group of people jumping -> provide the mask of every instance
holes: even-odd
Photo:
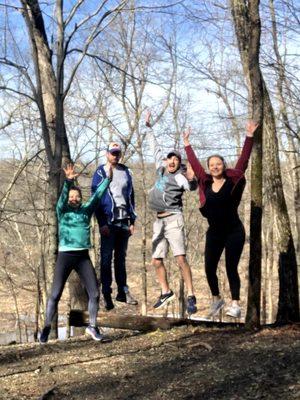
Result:
[[[161,294],[153,306],[155,310],[162,308],[176,297],[169,285],[164,260],[170,247],[182,274],[187,291],[186,310],[189,315],[196,313],[197,308],[191,270],[186,258],[186,241],[184,225],[182,196],[184,192],[198,189],[201,214],[207,219],[209,227],[206,233],[205,256],[205,273],[213,297],[208,317],[216,316],[226,303],[220,294],[218,283],[217,269],[221,254],[225,248],[226,269],[232,300],[226,314],[237,319],[241,316],[240,299],[240,280],[238,272],[238,265],[245,241],[245,231],[238,214],[238,208],[246,182],[245,175],[253,144],[253,137],[258,125],[255,121],[248,121],[246,129],[247,133],[241,154],[234,168],[228,168],[223,157],[217,154],[210,156],[207,160],[208,174],[199,161],[190,143],[191,129],[186,130],[183,134],[183,140],[188,163],[186,167],[182,162],[182,156],[178,150],[170,150],[165,158],[152,130],[151,113],[147,111],[146,122],[147,131],[146,136],[155,161],[156,182],[149,192],[149,208],[157,214],[153,226],[152,249],[152,263],[156,270],[157,279],[161,287]],[[120,143],[113,142],[108,145],[106,155],[106,163],[99,166],[94,174],[91,187],[92,195],[87,202],[83,204],[81,189],[73,183],[77,176],[73,165],[69,164],[64,170],[66,178],[56,207],[59,229],[59,250],[53,278],[51,293],[47,303],[45,324],[40,336],[40,343],[47,343],[52,322],[67,279],[73,269],[77,272],[88,294],[89,325],[85,332],[95,340],[101,341],[103,337],[97,325],[97,316],[99,304],[99,287],[95,271],[89,256],[91,246],[90,235],[90,226],[91,216],[95,213],[99,226],[101,239],[100,256],[100,281],[105,307],[108,311],[114,308],[112,297],[112,260],[114,264],[114,274],[117,287],[116,301],[137,306],[137,301],[130,292],[127,284],[126,265],[126,256],[129,238],[134,232],[134,226],[136,218],[133,182],[130,170],[120,162],[122,151]]]

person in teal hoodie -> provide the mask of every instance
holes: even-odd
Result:
[[[90,233],[90,221],[101,197],[108,187],[112,177],[112,169],[108,170],[107,178],[98,187],[96,191],[85,204],[82,204],[82,196],[80,188],[74,185],[74,179],[79,175],[75,173],[73,164],[68,164],[64,170],[66,177],[56,208],[59,227],[59,250],[55,268],[51,293],[47,305],[45,325],[41,333],[40,338],[40,343],[47,343],[51,328],[51,323],[57,310],[57,306],[63,291],[66,282],[73,268],[78,274],[87,291],[89,299],[88,307],[89,313],[89,325],[86,329],[86,333],[94,339],[98,341],[102,340],[102,336],[99,331],[96,321],[98,309],[99,297],[99,291],[95,271],[89,256],[89,248],[91,248]]]

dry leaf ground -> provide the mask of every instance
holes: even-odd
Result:
[[[252,334],[239,329],[225,329],[175,328],[169,331],[158,331],[146,334],[140,334],[121,331],[106,331],[109,340],[103,343],[97,343],[85,337],[74,338],[67,341],[50,341],[47,345],[31,344],[4,346],[0,347],[0,399],[81,399],[115,400],[140,399],[154,400],[209,399],[217,400],[266,399],[300,399],[300,325],[274,329],[266,329]]]

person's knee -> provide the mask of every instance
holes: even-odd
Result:
[[[111,268],[112,262],[112,255],[110,254],[106,254],[105,256],[105,254],[101,256],[100,267],[103,269],[107,268]]]
[[[187,262],[186,257],[185,255],[180,255],[176,257],[176,260],[179,267],[183,269],[185,268],[189,268],[189,266]]]
[[[124,264],[125,266],[126,257],[126,253],[115,253],[114,258],[115,263],[120,264]]]
[[[217,276],[217,267],[215,266],[212,267],[211,265],[207,264],[205,264],[205,272],[207,277],[211,277],[211,276],[213,277]]]
[[[110,247],[103,245],[100,248],[100,254],[101,260],[103,259],[107,260],[112,259],[114,250],[113,247]]]
[[[239,276],[238,269],[235,265],[233,269],[231,266],[227,266],[226,268],[226,272],[228,277],[228,279],[239,279]]]
[[[99,292],[95,292],[93,293],[89,296],[89,300],[92,302],[97,303],[99,302]]]
[[[52,293],[49,298],[48,301],[48,303],[52,303],[57,304],[59,302],[61,295],[62,294],[55,292],[57,293]]]
[[[152,260],[152,264],[155,268],[159,268],[163,267],[163,259],[159,258],[161,259],[153,258]]]
[[[99,301],[99,289],[97,288],[91,288],[88,292],[88,296],[90,300],[97,301]]]

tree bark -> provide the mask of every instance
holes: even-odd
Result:
[[[58,228],[56,214],[56,206],[63,178],[61,171],[62,165],[71,160],[69,145],[64,122],[63,63],[64,56],[63,53],[63,27],[62,16],[63,0],[58,0],[57,5],[58,35],[57,48],[57,77],[55,73],[52,62],[52,52],[49,46],[46,31],[42,14],[39,4],[37,0],[21,0],[23,7],[23,14],[27,27],[32,47],[32,53],[35,71],[36,84],[35,97],[39,111],[41,120],[42,132],[49,166],[48,185],[48,207],[49,212],[48,216],[47,245],[47,264],[50,271],[50,278],[52,278],[58,250]],[[81,287],[77,285],[77,281],[75,280],[77,287],[74,291],[77,292]],[[84,309],[87,307],[86,301],[83,305]]]
[[[118,329],[122,329],[135,330],[147,332],[148,331],[153,331],[158,329],[167,330],[173,327],[186,325],[212,327],[241,327],[245,324],[237,323],[225,323],[209,321],[199,321],[186,318],[178,318],[156,317],[136,315],[125,315],[109,314],[109,316],[105,313],[98,313],[97,322],[98,326],[103,327],[108,327]],[[83,312],[80,310],[71,310],[69,317],[69,322],[71,326],[79,327],[88,325],[89,317],[87,312]]]
[[[246,327],[250,329],[257,329],[260,325],[260,308],[261,286],[261,270],[262,248],[261,230],[262,222],[262,137],[263,103],[262,77],[259,65],[260,35],[261,30],[259,12],[259,0],[254,0],[247,2],[244,0],[231,0],[231,8],[238,45],[242,63],[244,74],[247,84],[249,95],[249,113],[252,119],[256,120],[260,124],[260,128],[256,131],[254,139],[254,148],[252,153],[251,174],[251,200],[250,223],[250,248],[249,271],[248,301],[246,319]]]
[[[280,107],[280,115],[285,129],[287,133],[286,137],[288,142],[289,150],[287,156],[290,172],[292,178],[293,186],[294,211],[295,215],[295,234],[294,239],[296,242],[296,257],[298,254],[298,266],[300,259],[300,169],[298,168],[299,158],[298,156],[299,152],[296,145],[295,133],[291,127],[290,116],[288,110],[288,102],[291,101],[290,84],[286,75],[286,67],[280,53],[278,44],[277,25],[275,10],[273,0],[269,0],[269,5],[272,24],[272,33],[274,53],[276,58],[276,62],[275,72],[277,76],[277,89]],[[292,109],[293,119],[297,132],[300,132],[300,127],[298,122],[299,118],[297,114]],[[286,95],[288,96],[288,100],[286,99]],[[298,278],[298,285],[299,283],[299,276]]]
[[[259,122],[263,122],[264,141],[263,139],[265,164],[264,173],[267,197],[274,208],[275,220],[278,226],[279,257],[278,261],[280,289],[279,294],[278,312],[276,322],[280,323],[295,322],[299,321],[299,300],[296,256],[286,204],[283,191],[278,149],[278,142],[273,109],[266,86],[262,77],[259,64],[260,30],[259,0],[253,0],[249,2],[242,0],[231,0],[232,13],[245,76],[248,83],[250,101],[252,113],[252,118]],[[258,327],[260,311],[261,265],[261,228],[262,206],[262,141],[261,130],[255,136],[254,154],[252,156],[252,180],[250,238],[250,249],[248,307],[246,321],[247,327]]]
[[[266,86],[264,84],[264,154],[265,166],[264,171],[266,187],[266,195],[268,200],[274,208],[274,221],[278,235],[277,240],[278,251],[279,293],[278,309],[276,320],[278,324],[293,322],[299,322],[299,300],[298,283],[296,254],[292,234],[288,212],[283,190],[280,165],[278,143],[273,109]]]

